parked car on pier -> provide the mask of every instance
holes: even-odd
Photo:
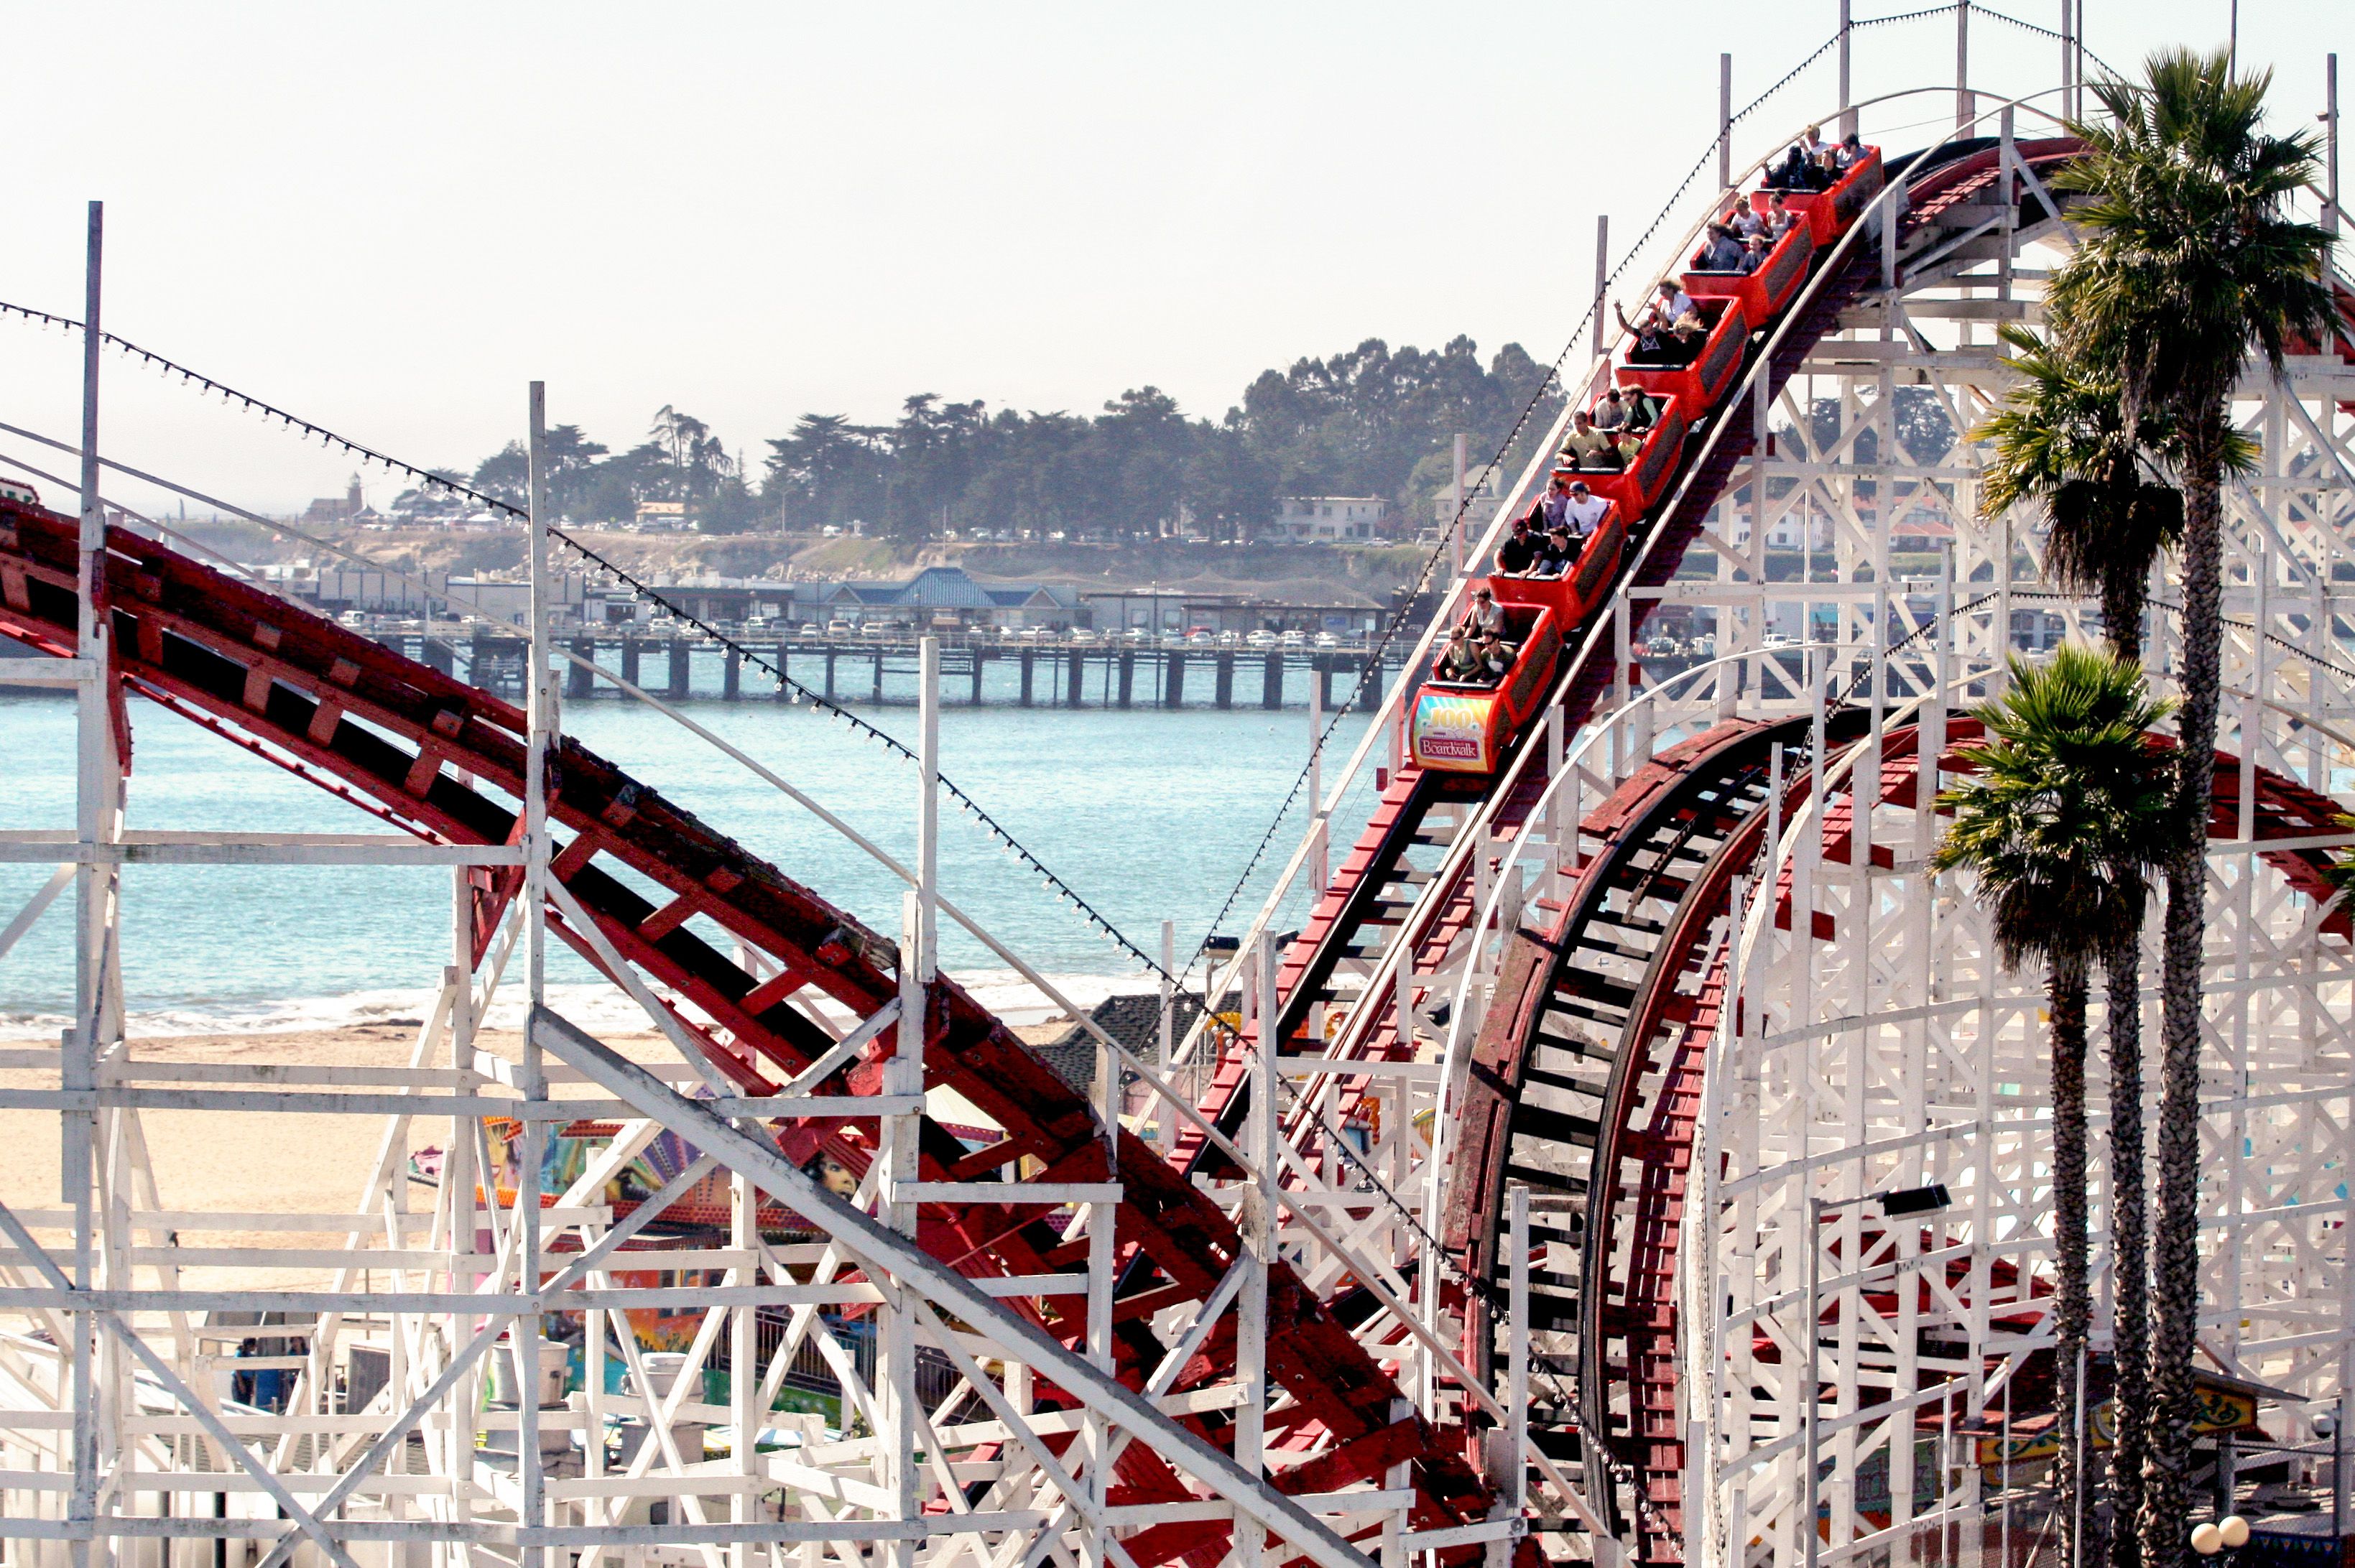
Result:
[[[832,620],[826,625],[825,635],[830,637],[847,637],[855,635],[857,630],[853,624],[846,620]]]
[[[1275,635],[1263,629],[1259,629],[1248,634],[1245,640],[1250,647],[1263,649],[1278,645],[1278,640]]]

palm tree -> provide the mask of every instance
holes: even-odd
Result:
[[[2088,968],[2139,923],[2145,892],[2141,875],[2169,816],[2168,753],[2149,746],[2147,733],[2169,710],[2148,696],[2138,665],[2070,644],[2041,666],[2013,659],[2011,685],[2003,697],[1975,710],[1990,741],[1961,753],[1977,776],[1940,797],[1955,816],[1931,863],[1935,871],[1968,867],[1988,908],[1998,956],[2009,969],[2041,961],[2046,969],[2048,1032],[2052,1066],[2053,1183],[2058,1285],[2055,1300],[2062,1563],[2076,1563],[2085,1482],[2071,1435],[2081,1418],[2080,1361],[2087,1340],[2089,1252],[2086,1209],[2087,1127],[2084,1079]]]
[[[2013,351],[2008,367],[2021,378],[1998,411],[1971,432],[1971,439],[1992,443],[1993,453],[1982,471],[1981,514],[1993,517],[2025,501],[2042,504],[2049,519],[2044,566],[2047,575],[2068,592],[2099,593],[2106,641],[2115,657],[2138,663],[2150,569],[2182,537],[2183,496],[2173,485],[2144,474],[2145,461],[2172,455],[2162,421],[2146,413],[2137,431],[2128,431],[2121,383],[2114,370],[2024,326],[2006,323],[1998,332]]]
[[[2108,651],[2122,663],[2138,663],[2150,574],[2160,555],[2181,538],[2182,493],[2143,474],[2144,457],[2165,453],[2162,426],[2146,418],[2139,445],[2128,430],[2117,378],[2021,325],[2007,325],[1998,329],[2021,380],[1972,439],[1993,443],[1993,454],[1982,471],[1981,513],[1993,517],[2025,501],[2040,502],[2048,515],[2045,572],[2066,591],[2099,593]],[[2149,1413],[2147,1253],[2140,986],[2141,932],[2147,896],[2143,866],[2118,868],[2132,918],[2102,953],[2111,1081],[2109,1132],[2113,1294],[2114,1435],[2111,1472],[2114,1519],[2131,1522],[2139,1516]],[[2110,1568],[2139,1568],[2139,1534],[2130,1522],[2110,1532]]]
[[[2184,494],[2181,755],[2169,859],[2162,984],[2162,1056],[2151,1377],[2155,1410],[2141,1517],[2142,1556],[2148,1568],[2175,1568],[2185,1560],[2185,1478],[2192,1436],[2192,1361],[2197,1310],[2198,1087],[2205,880],[2204,836],[2211,793],[2220,671],[2222,479],[2234,457],[2229,403],[2252,350],[2278,376],[2289,343],[2320,338],[2332,322],[2332,303],[2321,278],[2331,241],[2321,228],[2291,219],[2286,204],[2317,172],[2311,135],[2272,136],[2261,130],[2269,74],[2236,77],[2227,55],[2173,50],[2150,58],[2143,84],[2105,81],[2094,89],[2104,117],[2072,128],[2087,148],[2061,179],[2089,197],[2071,214],[2086,239],[2053,281],[2050,303],[2075,353],[2115,372],[2128,435],[2155,417],[2171,428]]]

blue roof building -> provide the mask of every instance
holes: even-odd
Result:
[[[1080,603],[1077,591],[1060,584],[983,584],[957,567],[935,565],[903,581],[849,581],[816,585],[815,605],[827,613],[853,620],[876,619],[920,624],[948,620],[971,624],[1070,626]]]

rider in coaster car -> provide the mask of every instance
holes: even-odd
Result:
[[[1640,435],[1651,430],[1657,421],[1660,412],[1659,402],[1640,388],[1614,389],[1614,393],[1622,398],[1626,411],[1625,429],[1629,433]]]
[[[1691,265],[1695,271],[1723,272],[1738,271],[1742,253],[1742,241],[1725,223],[1709,225],[1703,243],[1693,258]]]
[[[1435,678],[1453,683],[1469,683],[1477,679],[1484,671],[1484,662],[1474,649],[1472,639],[1461,625],[1451,631],[1446,645],[1434,668]]]
[[[1614,301],[1614,310],[1623,329],[1636,336],[1636,342],[1627,357],[1629,363],[1676,366],[1685,363],[1698,348],[1707,331],[1694,303],[1673,280],[1663,280],[1658,283],[1656,296],[1640,316],[1631,322],[1620,303]],[[1689,351],[1683,339],[1692,337]]]
[[[1460,628],[1475,638],[1484,635],[1501,635],[1505,623],[1503,607],[1496,602],[1490,590],[1484,585],[1475,591],[1472,601]]]
[[[1608,435],[1597,428],[1592,417],[1582,410],[1573,415],[1573,429],[1566,439],[1558,458],[1563,466],[1595,471],[1614,471],[1620,466],[1615,447]]]
[[[1544,559],[1544,536],[1552,526],[1562,521],[1572,475],[1558,469],[1552,475],[1550,488],[1532,507],[1523,520],[1533,532],[1529,541],[1531,548],[1530,567],[1523,570],[1531,570]]]
[[[1600,526],[1609,510],[1609,503],[1601,497],[1594,496],[1583,481],[1573,481],[1564,509],[1564,520],[1580,547]]]
[[[1772,194],[1768,211],[1764,216],[1766,234],[1770,241],[1778,243],[1798,219],[1788,207],[1785,192],[1778,189]]]
[[[1513,518],[1508,539],[1497,547],[1495,564],[1495,572],[1504,575],[1522,575],[1528,572],[1537,559],[1538,546],[1531,535],[1529,517],[1525,516]]]
[[[1582,543],[1566,519],[1552,524],[1532,575],[1543,578],[1559,577],[1565,573],[1576,560]]]

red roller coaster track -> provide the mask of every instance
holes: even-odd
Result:
[[[140,536],[109,529],[101,599],[112,624],[118,731],[129,741],[122,694],[133,690],[432,842],[504,845],[517,832],[526,746],[524,715],[507,704]],[[770,1093],[833,1043],[785,999],[808,986],[864,1019],[897,998],[893,944],[584,747],[567,739],[555,763],[549,816],[568,835],[551,869],[627,964],[691,1002],[717,1029],[678,1019],[714,1066],[751,1096]],[[1141,1140],[1123,1133],[1113,1173],[1090,1105],[953,981],[939,980],[928,998],[927,1079],[955,1089],[1005,1128],[1007,1138],[975,1152],[928,1120],[922,1144],[924,1179],[969,1181],[1018,1157],[1036,1159],[1050,1182],[1118,1179],[1124,1191],[1116,1226],[1124,1286],[1114,1307],[1121,1372],[1137,1385],[1163,1354],[1149,1324],[1161,1307],[1207,1298],[1238,1255],[1240,1238],[1228,1216]],[[1274,1483],[1287,1491],[1330,1490],[1410,1463],[1417,1493],[1415,1528],[1444,1528],[1482,1518],[1489,1490],[1417,1417],[1394,1416],[1401,1391],[1327,1307],[1280,1263],[1271,1272],[1268,1374],[1292,1399],[1269,1424]],[[77,523],[16,501],[0,501],[0,634],[67,657],[77,646]],[[1037,1206],[926,1205],[918,1239],[934,1255],[975,1276],[1052,1273],[1074,1261]],[[823,1150],[858,1170],[873,1158],[879,1124],[864,1117],[774,1123],[780,1147],[798,1161]],[[1188,1496],[1174,1472],[1144,1444],[1126,1447],[1115,1495],[1138,1504]],[[1213,1546],[1230,1527],[1209,1521],[1156,1527],[1124,1543],[1142,1567]],[[698,933],[698,916],[777,963],[780,974],[761,981]],[[841,1076],[836,1092],[873,1093],[895,1041],[889,1029]],[[1232,1371],[1231,1332],[1215,1336],[1179,1380],[1180,1390],[1218,1381]],[[485,944],[517,885],[513,873],[480,879],[475,939]],[[1076,1340],[1085,1316],[1079,1298],[1050,1298],[1046,1328]],[[585,933],[555,923],[592,965],[601,961]],[[664,896],[647,899],[608,865],[653,881]],[[1195,1417],[1214,1440],[1231,1431],[1221,1417]]]

